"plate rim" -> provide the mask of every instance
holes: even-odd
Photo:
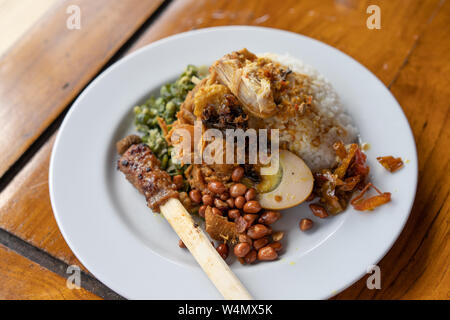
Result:
[[[203,28],[175,34],[158,40],[144,46],[136,50],[116,61],[111,65],[96,76],[83,90],[76,98],[65,117],[58,131],[51,153],[49,168],[49,187],[50,199],[53,213],[59,229],[65,241],[73,253],[82,264],[89,270],[85,260],[79,253],[74,244],[67,240],[69,237],[65,229],[55,206],[54,177],[55,156],[65,127],[70,120],[72,114],[87,93],[91,90],[105,77],[119,66],[139,55],[144,51],[151,50],[167,42],[183,38],[187,36],[204,33],[213,32],[219,30],[226,30],[263,31],[274,31],[288,34],[292,36],[305,38],[318,43],[339,54],[347,57],[364,69],[365,73],[369,74],[382,85],[397,104],[399,110],[407,125],[407,131],[413,142],[414,154],[415,157],[414,162],[416,169],[414,172],[414,190],[412,200],[408,205],[408,213],[403,220],[401,226],[396,232],[395,236],[391,239],[390,243],[383,252],[376,260],[376,263],[383,259],[397,241],[411,215],[411,211],[416,198],[418,183],[418,165],[417,148],[413,132],[410,124],[401,106],[389,88],[373,73],[365,66],[351,56],[328,44],[316,39],[301,34],[286,30],[266,27],[239,25],[223,26]],[[364,271],[353,277],[352,281],[326,296],[323,299],[327,299],[336,295],[352,285],[366,274]],[[128,295],[116,288],[112,289],[113,285],[107,284],[93,273],[96,278],[114,291],[125,297]]]

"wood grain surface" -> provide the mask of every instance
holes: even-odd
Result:
[[[180,32],[207,27],[230,25],[251,25],[278,28],[302,34],[317,39],[335,47],[351,56],[370,69],[387,85],[392,81],[432,15],[438,8],[439,0],[415,1],[378,1],[382,14],[382,30],[369,30],[366,25],[367,14],[366,9],[373,1],[336,1],[332,0],[310,1],[287,0],[281,1],[264,0],[254,1],[224,0],[219,1],[199,0],[185,0],[172,2],[163,15],[140,38],[130,50],[133,50],[154,41]],[[241,49],[234,48],[230,42],[230,50]]]
[[[34,0],[0,0],[0,58],[4,52],[34,24],[38,21],[41,17],[57,0],[40,0],[38,1]]]
[[[450,187],[450,148],[450,133],[449,110],[450,89],[447,84],[450,77],[450,61],[449,57],[450,43],[447,38],[450,33],[450,2],[447,1],[431,22],[391,87],[393,93],[402,106],[414,133],[418,152],[419,164],[419,182],[414,206],[409,220],[397,242],[379,265],[382,271],[382,290],[368,290],[365,286],[365,281],[361,281],[338,297],[344,298],[383,299],[450,299],[450,252],[449,239],[450,201],[449,197]]]
[[[14,178],[8,186],[0,195],[0,227],[21,238],[27,240],[27,242],[37,247],[70,265],[74,264],[84,268],[81,264],[75,257],[65,242],[58,228],[52,211],[49,194],[48,175],[48,170],[51,151],[56,135],[56,132],[38,152]]]
[[[418,192],[411,217],[397,242],[380,264],[382,275],[382,290],[370,290],[366,288],[366,276],[334,299],[448,299],[450,295],[450,279],[448,272],[450,250],[448,246],[449,192],[449,142],[448,104],[450,93],[447,84],[450,74],[449,44],[448,40],[450,15],[449,1],[430,0],[376,1],[382,11],[382,30],[367,30],[365,23],[367,6],[373,1],[250,1],[215,1],[173,0],[157,20],[148,27],[125,54],[151,42],[178,32],[210,26],[237,24],[261,25],[294,31],[323,41],[347,53],[362,63],[378,76],[391,90],[405,111],[415,136],[418,149],[420,174]],[[51,209],[46,182],[50,152],[54,137],[52,137],[0,194],[0,227],[67,263],[79,263],[67,247],[56,226]],[[59,98],[60,105],[67,103]]]
[[[137,0],[95,0],[68,0],[59,2],[14,46],[0,59],[0,134],[2,138],[0,142],[0,176],[4,174],[11,166],[54,120],[80,91],[161,4],[162,0],[141,1]],[[66,23],[69,16],[66,12],[68,5],[78,5],[81,13],[81,30],[69,30]]]
[[[70,289],[65,285],[67,280],[41,267],[37,264],[0,245],[0,300],[34,300],[38,299],[67,300],[83,300],[87,299],[94,300],[101,299],[92,293],[82,288],[78,289]]]

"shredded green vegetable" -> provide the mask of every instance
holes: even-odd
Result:
[[[189,91],[195,87],[194,79],[202,79],[205,75],[205,71],[193,65],[188,65],[185,70],[175,82],[166,84],[160,88],[160,97],[151,96],[143,105],[134,107],[136,129],[143,134],[142,139],[144,143],[146,143],[161,162],[161,168],[165,170],[172,176],[182,174],[187,167],[187,165],[182,166],[172,162],[171,157],[171,147],[169,147],[164,137],[162,129],[158,121],[158,117],[163,119],[167,125],[167,129],[170,131],[171,125],[176,119],[176,114],[179,110]]]

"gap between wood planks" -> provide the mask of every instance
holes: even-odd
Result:
[[[44,131],[31,145],[21,156],[5,173],[0,179],[0,193],[5,189],[15,176],[18,173],[57,130],[60,126],[65,116],[71,107],[73,103],[84,90],[100,74],[114,63],[121,59],[126,52],[140,36],[162,13],[173,0],[165,0],[149,18],[125,43],[113,56],[98,73],[94,76],[71,102],[67,106],[60,114]]]
[[[0,243],[13,251],[51,271],[65,278],[69,275],[66,272],[69,265],[5,230],[0,227]],[[64,110],[44,131],[21,156],[8,170],[0,179],[0,194],[14,178],[58,129],[74,101],[78,98],[79,93],[68,105]],[[157,9],[111,58],[99,72],[96,76],[94,76],[80,92],[80,93],[100,74],[114,63],[121,59],[122,57],[141,35],[154,23],[173,0],[165,0]],[[91,275],[81,270],[81,286],[85,289],[105,299],[125,299],[112,291]]]
[[[0,244],[1,244],[24,257],[55,273],[63,278],[67,278],[67,272],[69,265],[56,258],[36,247],[11,234],[0,227]],[[85,289],[95,294],[104,299],[111,300],[118,300],[125,299],[107,287],[91,275],[82,270],[80,272],[81,278],[80,285]]]

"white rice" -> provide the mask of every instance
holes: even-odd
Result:
[[[276,128],[280,129],[280,143],[286,143],[289,150],[295,153],[303,159],[313,172],[323,168],[330,168],[334,166],[336,162],[336,156],[332,145],[339,140],[346,144],[354,142],[357,140],[358,131],[351,118],[345,111],[335,90],[325,77],[319,73],[316,69],[289,55],[279,55],[271,53],[266,53],[257,56],[268,58],[288,67],[293,71],[308,76],[310,81],[306,86],[306,92],[314,97],[312,103],[321,115],[313,118],[302,116],[285,119],[277,115],[264,121],[269,128]],[[320,143],[315,140],[319,135]]]

